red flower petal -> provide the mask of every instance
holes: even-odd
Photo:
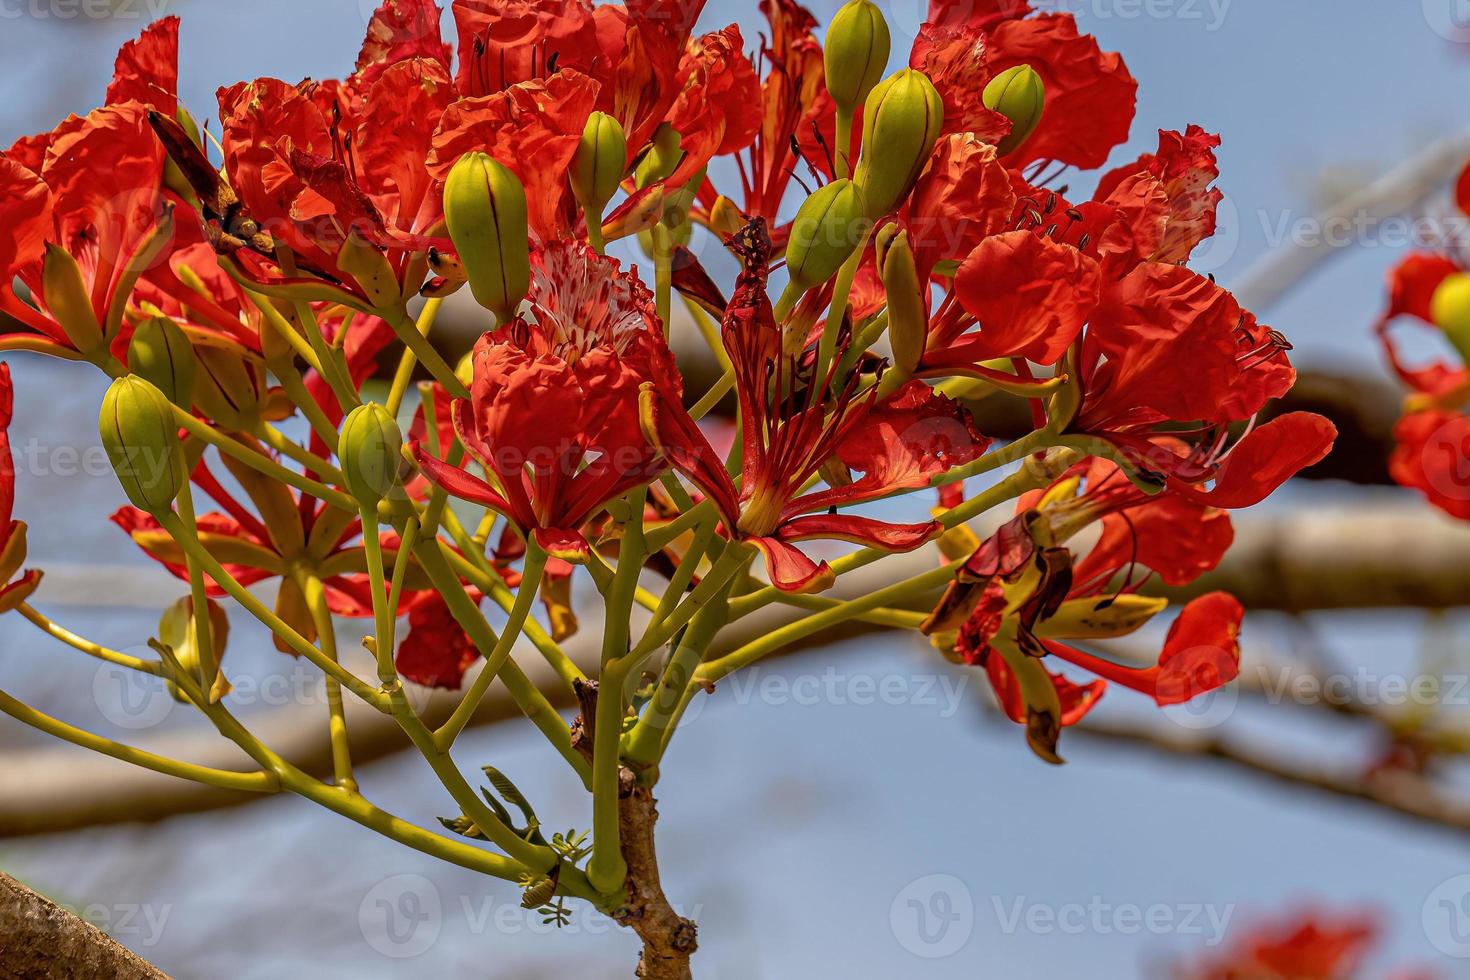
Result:
[[[756,537],[748,539],[763,553],[771,582],[780,590],[796,594],[820,593],[831,587],[835,581],[835,575],[825,561],[819,564],[814,562],[794,546],[773,538],[765,537]]]
[[[441,596],[434,592],[424,592],[413,604],[409,612],[409,631],[399,646],[395,659],[398,674],[414,683],[429,687],[457,690],[462,686],[464,673],[481,655],[455,620]]]
[[[1035,69],[1046,84],[1046,108],[1035,132],[1006,162],[1018,168],[1037,160],[1054,160],[1090,170],[1104,165],[1112,148],[1126,141],[1135,111],[1137,85],[1118,54],[1101,52],[1095,39],[1078,33],[1074,16],[1068,14],[1044,14],[1035,18],[1001,22],[988,35],[990,69],[995,75],[1023,63]]]
[[[1435,506],[1458,519],[1470,520],[1470,418],[1456,411],[1430,410],[1406,415],[1397,424],[1393,435],[1397,445],[1390,461],[1390,473],[1399,484],[1420,491]]]
[[[1207,490],[1173,479],[1170,486],[1188,498],[1212,507],[1234,509],[1252,506],[1263,500],[1294,475],[1324,458],[1330,451],[1337,435],[1336,427],[1325,418],[1311,413],[1297,412],[1283,415],[1254,430],[1232,449],[1217,471],[1213,489]]]
[[[861,516],[837,514],[822,514],[799,517],[784,523],[776,532],[777,539],[786,542],[820,539],[841,540],[894,552],[911,551],[931,541],[943,531],[943,525],[933,521],[919,524],[893,524]]]
[[[561,212],[571,193],[565,176],[596,100],[600,84],[582,73],[564,68],[545,80],[526,81],[489,96],[465,99],[451,105],[443,114],[428,162],[429,171],[442,181],[465,151],[482,150],[516,173],[525,186],[531,227],[543,241],[557,238],[567,219]]]
[[[150,24],[137,39],[125,43],[117,56],[114,77],[108,88],[105,102],[110,105],[135,100],[172,118],[177,108],[179,33],[179,17],[169,16]]]
[[[935,354],[944,363],[976,362],[1007,356],[1020,356],[1042,364],[1054,364],[1077,337],[1099,302],[1099,270],[1096,262],[1071,246],[1060,245],[1025,230],[986,238],[964,261],[955,279],[955,291],[964,309],[981,323],[979,334],[966,334],[947,350]]]
[[[904,224],[921,270],[921,275],[941,260],[957,260],[969,255],[984,239],[1013,227],[1016,196],[1007,169],[997,160],[995,147],[970,134],[950,136],[940,140],[903,211]]]

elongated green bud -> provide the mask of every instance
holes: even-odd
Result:
[[[883,77],[890,53],[890,33],[880,8],[870,0],[848,0],[833,17],[824,44],[825,75],[827,88],[839,110],[853,114]]]
[[[47,243],[43,263],[42,291],[46,307],[78,351],[89,358],[99,355],[105,347],[102,328],[93,308],[86,284],[76,259],[61,247]]]
[[[1432,296],[1430,310],[1432,321],[1445,335],[1466,363],[1470,365],[1470,274],[1455,273],[1450,275],[1441,283]]]
[[[1007,117],[1012,123],[1012,132],[1001,141],[997,148],[998,153],[1003,156],[1017,150],[1034,132],[1043,114],[1045,105],[1045,85],[1039,74],[1028,65],[1020,65],[1000,73],[988,83],[982,94],[982,101],[986,107]]]
[[[914,255],[909,245],[907,233],[899,230],[896,224],[891,223],[880,230],[875,240],[878,269],[885,288],[889,316],[888,333],[894,357],[894,368],[901,378],[910,378],[922,360],[927,337],[927,317],[922,285],[919,279]]]
[[[197,194],[171,155],[165,161],[163,176],[163,185],[178,194],[186,201],[197,202]],[[201,132],[194,118],[181,104],[176,110],[175,119],[192,143],[197,147],[202,143]]]
[[[862,155],[854,179],[862,187],[870,217],[877,218],[892,212],[908,194],[921,174],[942,131],[944,115],[942,99],[926,75],[914,69],[904,69],[884,80],[870,94],[865,105]]]
[[[674,173],[683,155],[680,148],[681,138],[679,133],[667,122],[660,124],[655,132],[648,149],[639,162],[635,172],[635,186],[640,189],[666,179]]]
[[[141,323],[136,329],[129,346],[128,365],[130,371],[148,381],[160,390],[169,401],[187,411],[192,409],[196,374],[196,361],[193,349],[184,331],[169,317],[155,316]]]
[[[803,202],[793,221],[786,253],[787,267],[792,284],[804,291],[822,283],[837,273],[859,245],[868,227],[864,195],[852,180],[838,179],[822,187]]]
[[[339,447],[339,457],[347,489],[360,503],[374,508],[389,495],[398,483],[403,439],[400,427],[385,407],[376,403],[367,403],[356,408],[348,414],[341,428]]]
[[[475,299],[502,322],[508,322],[529,290],[530,270],[528,216],[524,187],[512,171],[486,154],[473,151],[462,156],[451,171],[445,185],[444,204],[447,226]]]
[[[134,375],[126,375],[114,381],[105,395],[99,417],[99,431],[104,449],[125,492],[134,506],[153,514],[167,512],[181,489],[185,478],[180,441],[172,407],[167,398],[151,383]]]
[[[589,224],[600,221],[603,211],[616,193],[627,169],[627,150],[626,137],[622,126],[614,117],[596,110],[589,117],[570,169],[570,177],[573,193],[586,214]]]
[[[266,395],[263,371],[241,351],[201,344],[195,351],[197,370],[194,388],[194,400],[200,410],[209,420],[226,429],[243,432],[253,432],[259,424]]]
[[[206,695],[223,695],[231,689],[219,669],[228,642],[229,622],[224,609],[212,600],[206,600],[209,622],[207,630],[211,652],[210,663],[215,666],[216,676],[212,678],[201,677],[202,653],[192,598],[185,596],[166,609],[160,618],[158,640],[171,649],[180,666],[193,677],[200,681]],[[178,701],[187,703],[187,697],[174,681],[166,681],[168,692]],[[218,696],[213,696],[210,700],[218,700]]]

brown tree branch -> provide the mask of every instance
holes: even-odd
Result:
[[[100,930],[6,875],[0,872],[0,980],[60,980],[64,978],[108,978],[112,980],[168,980],[167,975],[116,942]]]

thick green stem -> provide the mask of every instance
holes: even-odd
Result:
[[[692,621],[682,637],[678,648],[661,675],[655,691],[632,730],[623,740],[623,756],[633,765],[646,768],[656,766],[662,755],[662,749],[677,721],[678,708],[684,691],[693,679],[694,673],[716,635],[728,620],[729,605],[723,596],[704,608]]]
[[[616,572],[604,596],[604,635],[593,737],[592,789],[593,795],[593,850],[586,869],[590,881],[599,891],[612,892],[621,889],[627,870],[619,842],[619,749],[625,706],[626,685],[632,668],[632,658],[628,656],[630,645],[630,619],[640,573],[647,555],[642,518],[648,489],[644,486],[630,493],[622,504],[626,511]]]
[[[200,681],[211,701],[217,700],[222,692],[217,682],[219,666],[216,660],[212,632],[212,622],[203,571],[196,559],[186,556],[186,564],[191,596],[191,627],[198,656]],[[196,534],[197,528],[191,484],[185,479],[177,498],[179,518]]]
[[[211,768],[169,758],[126,745],[75,727],[43,713],[0,691],[0,711],[20,722],[54,737],[113,758],[157,772],[228,790],[268,793],[280,791],[280,781],[274,772],[236,772]]]

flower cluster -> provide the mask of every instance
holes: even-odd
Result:
[[[934,2],[911,50],[898,52],[872,0],[849,0],[825,32],[794,0],[761,0],[768,28],[754,44],[734,25],[698,34],[699,0],[454,0],[452,40],[433,0],[385,0],[345,78],[294,83],[264,77],[219,89],[217,142],[178,99],[179,20],[162,19],[123,48],[103,107],[0,153],[0,309],[14,325],[0,347],[89,363],[116,379],[101,412],[101,435],[130,501],[113,520],[191,589],[187,648],[218,660],[226,626],[208,600],[231,596],[271,628],[278,644],[417,731],[398,680],[456,689],[475,662],[485,663],[445,741],[498,676],[579,767],[569,733],[509,656],[524,633],[574,689],[586,678],[558,645],[576,631],[572,581],[598,589],[607,618],[602,666],[623,681],[672,643],[695,657],[650,672],[679,705],[746,656],[700,665],[723,620],[776,601],[812,611],[811,628],[872,612],[873,601],[824,597],[847,569],[932,545],[945,565],[882,591],[898,607],[947,591],[921,627],[949,657],[985,670],[1005,711],[1044,759],[1113,681],[1171,705],[1217,688],[1237,675],[1242,606],[1210,592],[1183,606],[1152,666],[1121,665],[1080,644],[1135,632],[1167,608],[1145,586],[1187,587],[1216,566],[1232,540],[1228,510],[1252,506],[1330,450],[1334,429],[1313,414],[1257,420],[1294,382],[1288,342],[1187,261],[1216,228],[1217,137],[1196,126],[1159,133],[1157,149],[1107,169],[1132,128],[1137,84],[1120,58],[1079,32],[1071,14],[1034,11],[1027,2]],[[341,665],[332,631],[334,616],[373,618],[379,687]],[[1430,318],[1430,270],[1470,302],[1470,278],[1442,259],[1416,259],[1394,306]],[[446,301],[475,319],[479,338],[456,370],[429,336]],[[703,337],[721,376],[707,392],[689,392],[676,334]],[[997,449],[985,419],[990,399],[1025,405],[1033,431]],[[1410,375],[1439,412],[1460,405],[1464,371]],[[625,756],[651,768],[662,745],[629,699]],[[24,551],[5,482],[3,569],[14,579]],[[1014,501],[1014,516],[982,541],[967,522]],[[397,362],[383,405],[366,399],[380,362]],[[903,521],[879,502],[938,490]],[[30,572],[0,594],[9,609],[36,584]],[[652,611],[643,640],[628,635],[635,602]],[[479,611],[490,598],[511,617],[499,633]],[[999,484],[970,482],[1023,459],[1028,465]],[[229,688],[202,673],[206,711]],[[193,685],[172,661],[161,666],[185,697]],[[277,580],[271,607],[246,590]],[[599,886],[613,878],[604,852],[593,859]],[[730,394],[735,424],[710,422]],[[529,617],[539,596],[550,628]]]
[[[1389,302],[1375,329],[1392,370],[1411,391],[1394,432],[1396,447],[1390,462],[1390,473],[1399,484],[1420,491],[1432,505],[1459,519],[1470,519],[1470,421],[1464,409],[1470,404],[1470,270],[1470,258],[1451,243],[1441,250],[1416,252],[1406,257],[1389,272]],[[1416,322],[1437,331],[1448,344],[1449,356],[1416,364],[1401,352],[1395,329],[1405,322]],[[1470,214],[1470,169],[1468,165],[1456,182],[1455,205],[1461,214]]]

